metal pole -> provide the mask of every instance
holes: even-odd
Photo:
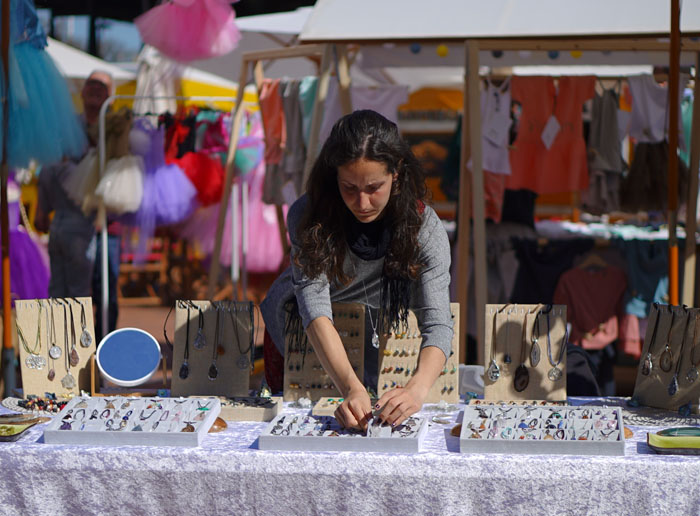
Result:
[[[679,81],[680,65],[680,15],[679,0],[671,0],[671,26],[669,58],[669,80],[668,95],[669,117],[668,146],[668,197],[669,251],[668,257],[669,283],[669,300],[672,305],[679,305],[679,264],[678,243],[676,231],[678,203],[678,157],[677,153],[678,141]],[[694,235],[690,235],[685,242],[688,246],[694,240]]]
[[[239,235],[237,224],[237,217],[239,202],[239,186],[235,181],[232,186],[231,197],[231,220],[232,242],[231,269],[232,291],[233,299],[238,301],[239,262],[238,247]]]

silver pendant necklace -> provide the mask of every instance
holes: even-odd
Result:
[[[76,301],[80,303],[81,307],[81,331],[80,342],[81,346],[85,348],[89,348],[92,344],[93,340],[92,336],[87,329],[86,317],[84,304],[76,299]]]
[[[697,368],[700,363],[700,361],[696,361],[695,356],[695,352],[697,345],[697,336],[698,316],[696,315],[695,317],[693,335],[693,345],[690,352],[690,356],[691,366],[686,375],[686,379],[689,383],[693,383],[698,379],[699,373]]]
[[[62,351],[60,347],[56,345],[56,334],[55,329],[54,310],[54,306],[52,300],[49,300],[49,309],[51,313],[51,317],[52,335],[50,342],[49,354],[52,359],[56,360],[60,358],[62,354]]]
[[[558,367],[562,361],[568,342],[568,327],[566,327],[564,337],[561,345],[557,362],[555,363],[552,357],[550,330],[550,325],[549,312],[546,313],[547,329],[547,353],[549,362],[552,367],[548,373],[548,378],[554,382],[562,378],[563,374],[562,370]]]
[[[491,341],[492,343],[490,355],[490,364],[486,372],[487,376],[491,382],[496,382],[500,377],[500,368],[496,362],[495,358],[496,354],[496,346],[497,340],[496,336],[497,324],[497,319],[499,311],[500,310],[496,309],[493,319],[492,330],[492,337]]]
[[[190,307],[189,303],[186,307],[187,311],[186,332],[186,336],[184,352],[183,362],[180,368],[179,373],[179,378],[183,380],[187,379],[189,375],[189,366],[188,362],[189,354],[190,324]]]
[[[66,375],[62,378],[61,383],[64,388],[68,390],[72,390],[76,385],[75,379],[71,373],[70,369],[71,365],[71,360],[69,348],[68,337],[67,307],[63,304],[64,314],[64,358],[66,371]]]
[[[204,330],[204,316],[201,307],[197,306],[196,307],[198,310],[198,326],[197,333],[195,337],[193,345],[195,349],[199,350],[203,349],[206,345],[206,340]]]
[[[370,324],[372,328],[372,332],[371,343],[374,348],[378,349],[380,344],[379,337],[377,331],[380,316],[379,315],[379,309],[378,309],[376,322],[372,316],[372,311],[371,307],[369,303],[368,296],[365,283],[363,278],[360,278],[363,288],[367,309],[369,316],[370,320]],[[353,272],[357,278],[356,266],[351,256],[350,260],[353,266]],[[381,306],[381,295],[379,304],[381,308]]]
[[[651,372],[653,368],[652,348],[655,344],[657,331],[661,313],[658,303],[654,303],[655,308],[656,306],[657,312],[656,317],[652,333],[651,341],[650,341],[646,356],[643,361],[641,371],[643,375],[648,376]]]
[[[18,337],[27,355],[25,359],[25,364],[27,368],[41,370],[46,364],[46,360],[39,353],[41,350],[41,318],[42,306],[40,301],[38,301],[39,305],[39,311],[36,340],[35,338],[34,348],[30,348],[28,343],[25,338],[20,326],[16,321],[16,326]]]
[[[672,331],[675,317],[675,312],[672,307],[668,306],[671,313],[671,321],[668,332],[666,337],[664,350],[661,355],[660,360],[660,367],[662,371],[667,372],[671,371],[673,364],[673,354],[670,348],[670,343],[672,335]]]
[[[213,343],[212,358],[212,362],[208,371],[208,377],[210,381],[215,381],[218,376],[217,360],[218,356],[218,346],[221,341],[220,334],[222,326],[220,323],[220,317],[221,309],[219,305],[216,305],[215,343]]]
[[[678,360],[674,374],[674,375],[667,389],[669,396],[674,396],[677,392],[679,388],[678,377],[680,372],[683,353],[685,346],[689,323],[690,323],[690,318],[688,315],[688,309],[684,305],[684,309],[686,312],[686,322],[682,339],[681,348],[680,348]],[[694,333],[694,339],[695,337],[695,331]]]

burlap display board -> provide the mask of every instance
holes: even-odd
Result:
[[[209,301],[181,301],[176,301],[175,330],[173,350],[171,392],[172,396],[195,396],[212,395],[232,397],[248,395],[251,367],[251,358],[254,345],[254,306],[252,302],[217,301],[213,303]],[[187,367],[183,369],[186,348],[188,348]],[[203,341],[197,334],[203,334]],[[187,322],[189,318],[189,333]]]
[[[409,380],[416,372],[422,339],[415,314],[409,311],[407,332],[398,334],[394,333],[380,338],[380,345],[378,365],[378,378],[377,393],[379,397],[393,388],[405,386]],[[452,403],[459,403],[458,345],[459,339],[459,303],[452,303],[450,307],[454,326],[454,333],[451,345],[452,352],[439,377],[433,385],[426,398],[424,403],[436,403],[442,400]]]
[[[285,339],[285,367],[283,395],[285,401],[294,401],[302,397],[316,401],[324,397],[336,397],[340,395],[329,376],[325,372],[305,334],[299,343],[287,335]],[[360,380],[364,375],[365,305],[358,303],[332,303],[333,323],[339,334],[351,364]]]
[[[544,305],[494,304],[486,306],[484,400],[536,400],[559,401],[566,399],[566,305]],[[517,391],[516,386],[516,372],[522,363],[526,369],[528,380],[524,389]],[[536,337],[539,351],[539,359],[534,365],[531,356],[533,349],[533,329]],[[488,373],[497,366],[499,373],[498,378],[494,381]],[[517,376],[522,380],[522,372]]]
[[[15,302],[16,320],[23,390],[24,396],[33,395],[44,397],[47,392],[55,394],[59,398],[67,398],[79,395],[81,390],[90,391],[90,357],[96,352],[92,304],[91,297],[72,299],[62,298],[31,300],[19,300]],[[48,354],[52,348],[54,359]],[[88,337],[82,336],[85,331]],[[24,338],[19,338],[20,332]]]
[[[685,405],[692,411],[697,413],[700,394],[700,379],[697,374],[700,364],[700,330],[699,325],[700,309],[656,304],[651,309],[643,346],[633,395],[642,405],[674,411]],[[651,358],[651,367],[647,367]]]

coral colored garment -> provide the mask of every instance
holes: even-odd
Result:
[[[561,275],[554,294],[554,304],[567,304],[567,318],[572,326],[569,341],[586,349],[596,350],[602,349],[619,337],[619,318],[622,313],[622,303],[627,284],[626,275],[620,267],[609,266],[600,269],[573,268]]]
[[[282,158],[286,140],[286,126],[281,93],[280,88],[280,79],[271,80],[265,79],[260,89],[259,102],[263,121],[265,136],[265,163],[269,165],[279,164]]]
[[[511,173],[506,184],[507,189],[528,189],[541,194],[552,194],[586,190],[588,186],[588,174],[586,148],[583,136],[582,113],[583,103],[593,97],[596,79],[592,76],[564,77],[559,78],[559,89],[557,93],[552,77],[513,77],[511,87],[512,99],[520,103],[522,110],[517,137],[510,153]],[[550,148],[546,149],[541,136],[547,122],[553,113],[561,127]]]

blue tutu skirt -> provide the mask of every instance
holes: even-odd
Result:
[[[29,42],[22,42],[12,46],[9,61],[10,86],[9,91],[9,113],[7,143],[8,164],[12,167],[27,167],[32,158],[44,165],[58,162],[65,157],[80,158],[87,148],[87,140],[84,128],[76,112],[65,80],[46,51],[35,47]]]

